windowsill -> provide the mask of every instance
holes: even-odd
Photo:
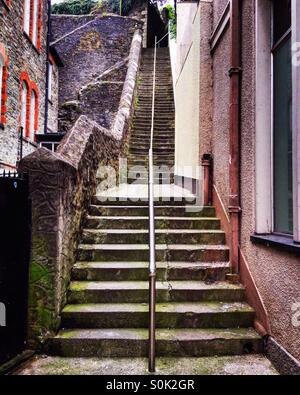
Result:
[[[0,122],[0,129],[2,130],[6,129],[5,128],[4,124]]]
[[[251,241],[255,244],[259,244],[264,245],[268,247],[273,247],[278,249],[284,251],[298,255],[300,255],[300,244],[294,242],[292,237],[286,236],[282,236],[273,234],[259,235],[256,234],[250,237]]]
[[[40,55],[40,51],[33,42],[29,36],[24,30],[23,33],[24,36],[27,40],[38,55]]]

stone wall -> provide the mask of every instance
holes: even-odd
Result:
[[[134,31],[142,27],[142,22],[136,19],[114,15],[101,16],[97,15],[86,17],[64,16],[54,15],[52,19],[52,28],[56,39],[55,46],[64,64],[59,74],[59,132],[67,132],[80,115],[85,115],[107,129],[112,127],[118,108],[128,67],[128,59]]]
[[[136,30],[132,42],[128,62],[128,68],[116,117],[110,131],[85,116],[81,115],[71,130],[65,136],[58,148],[57,153],[53,153],[45,149],[41,148],[21,161],[19,171],[29,172],[30,192],[30,197],[32,201],[32,249],[30,269],[29,304],[29,330],[28,335],[29,345],[34,347],[44,342],[58,329],[60,322],[60,312],[65,303],[71,268],[76,260],[76,252],[81,230],[81,224],[96,186],[96,173],[99,165],[109,165],[118,171],[118,158],[126,149],[126,145],[132,112],[133,113],[138,71],[140,62],[142,45],[142,37],[140,32]]]
[[[30,197],[32,204],[32,247],[30,268],[28,338],[30,347],[34,347],[43,342],[58,329],[60,322],[60,311],[66,300],[66,292],[69,281],[71,268],[77,258],[75,254],[80,234],[81,224],[92,195],[95,193],[97,168],[100,164],[115,166],[121,147],[121,142],[116,140],[109,131],[99,126],[84,116],[81,116],[71,131],[65,136],[58,149],[57,153],[53,153],[46,149],[40,148],[22,160],[18,171],[27,172],[29,176]]]
[[[47,0],[43,0],[43,12],[41,36],[41,48],[37,50],[28,37],[23,34],[23,0],[15,0],[10,3],[9,10],[0,0],[0,45],[5,49],[8,59],[7,97],[6,108],[6,121],[5,125],[0,127],[0,167],[16,166],[18,153],[20,116],[20,76],[23,71],[27,72],[30,79],[37,85],[39,92],[39,105],[38,130],[40,134],[44,129],[44,115],[46,72],[46,45],[47,23]],[[24,141],[24,155],[33,151],[36,147],[35,142]]]

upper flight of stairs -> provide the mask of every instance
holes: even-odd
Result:
[[[175,123],[175,110],[171,66],[168,48],[157,48],[157,55],[156,83],[155,100],[154,135],[153,146],[154,166],[163,167],[172,169],[174,165]],[[128,158],[128,167],[137,166],[142,166],[148,169],[148,153],[150,146],[150,140],[152,109],[153,75],[154,49],[144,49],[141,67],[139,75],[139,82],[137,98],[137,106],[135,112],[131,131],[130,148]],[[163,171],[160,180],[157,173],[155,176],[155,182],[169,183],[173,179],[172,174],[169,178]],[[143,184],[148,184],[148,179],[147,174],[142,173],[138,183]]]
[[[157,356],[195,357],[204,356],[238,355],[262,352],[262,339],[253,328],[254,310],[246,303],[244,286],[229,283],[225,280],[230,272],[229,251],[214,207],[196,207],[187,211],[186,201],[178,202],[171,198],[169,202],[157,201],[155,208],[157,276]],[[148,208],[147,203],[126,201],[102,202],[95,196],[89,209],[78,251],[78,259],[73,269],[68,295],[68,303],[62,311],[62,326],[57,336],[50,340],[50,353],[66,357],[146,357],[148,353]],[[156,163],[174,164],[174,108],[168,49],[160,49],[158,55],[159,86],[157,98],[154,152],[157,158]],[[143,56],[140,87],[138,92],[139,102],[135,115],[130,147],[129,164],[147,164],[150,132],[149,119],[151,112],[151,73],[153,50],[145,50]],[[143,182],[147,182],[147,173]]]

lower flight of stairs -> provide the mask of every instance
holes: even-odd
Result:
[[[157,356],[197,357],[202,356],[241,355],[247,353],[260,353],[262,349],[262,338],[253,330],[254,310],[245,302],[245,289],[240,285],[234,285],[226,281],[226,274],[230,272],[228,249],[225,244],[225,237],[213,207],[204,207],[192,212],[183,205],[158,202],[155,211],[156,216],[157,268]],[[50,353],[66,357],[147,357],[148,350],[148,207],[137,203],[129,205],[123,202],[107,203],[99,203],[96,196],[89,211],[82,237],[82,243],[78,249],[78,261],[73,268],[67,303],[62,313],[62,326],[57,336],[50,340]]]

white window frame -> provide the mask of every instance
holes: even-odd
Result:
[[[256,182],[256,234],[271,234],[274,230],[273,173],[273,75],[272,46],[272,0],[256,0],[256,133],[255,138],[256,150],[255,154]],[[294,187],[293,191],[294,211],[294,242],[300,242],[300,107],[300,67],[293,66],[292,74],[293,92],[293,177]],[[296,42],[300,42],[300,21],[300,0],[292,0],[292,43]]]
[[[35,46],[37,45],[38,37],[38,17],[39,9],[38,11],[39,5],[39,0],[33,0],[33,11],[32,30],[32,41]]]
[[[23,128],[23,132],[25,137],[27,133],[26,127],[27,115],[27,97],[29,88],[24,80],[22,83],[21,102],[21,125]]]
[[[30,101],[30,118],[29,133],[29,137],[31,141],[34,141],[35,137],[35,131],[36,133],[35,126],[35,116],[37,108],[37,97],[36,93],[32,88],[31,92]]]
[[[48,100],[51,101],[52,101],[52,96],[53,78],[54,66],[50,60],[49,59],[49,63],[48,80]]]
[[[31,2],[30,0],[24,0],[24,25],[23,27],[25,32],[29,37],[30,31],[30,26]]]
[[[2,96],[3,78],[3,73],[5,65],[4,59],[3,58],[1,54],[0,55],[0,122],[1,124],[2,108]]]

